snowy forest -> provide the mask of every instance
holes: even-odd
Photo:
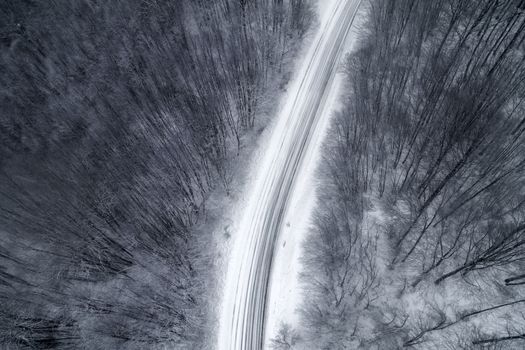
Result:
[[[0,349],[141,349],[263,350],[288,350],[403,349],[428,350],[512,350],[525,348],[525,49],[525,0],[4,0],[0,2]],[[264,334],[271,294],[269,288],[271,271],[281,269],[272,260],[277,251],[300,251],[298,323],[283,323],[277,334]],[[290,200],[309,157],[322,111],[329,109],[336,74],[342,81],[315,168],[315,205],[310,217],[288,218]],[[303,239],[277,240],[302,224],[307,228]],[[273,130],[279,112],[294,116],[283,124],[285,130]],[[261,144],[276,152],[275,158],[259,156]],[[217,334],[222,320],[229,320],[231,334]],[[245,211],[254,215],[239,233],[239,224]],[[227,286],[234,291],[232,300],[221,300]],[[249,202],[253,186],[262,195]],[[306,196],[299,196],[299,207],[311,202]],[[250,238],[255,229],[267,240]],[[238,249],[239,235],[248,243]],[[255,294],[259,309],[249,304]],[[272,145],[271,131],[279,136]],[[240,274],[231,276],[225,266]]]
[[[366,19],[359,30],[357,47],[344,61],[345,88],[342,94],[342,109],[336,114],[324,147],[322,165],[318,175],[321,184],[319,201],[311,231],[305,244],[303,283],[305,288],[300,329],[284,334],[299,334],[309,349],[523,349],[525,334],[525,93],[525,2],[521,0],[492,1],[447,0],[423,1],[373,0],[365,4]]]
[[[193,229],[206,218],[206,199],[214,189],[229,190],[232,165],[250,142],[254,127],[265,127],[255,119],[272,94],[277,94],[286,81],[292,58],[315,18],[309,0],[120,0],[110,1],[88,0],[3,0],[0,9],[0,349],[199,349],[209,344],[208,281],[215,268],[205,254],[210,233]]]

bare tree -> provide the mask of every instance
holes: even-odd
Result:
[[[293,349],[294,347],[301,339],[299,334],[296,330],[292,328],[292,326],[287,323],[282,323],[280,327],[276,336],[270,340],[270,348],[280,350]]]

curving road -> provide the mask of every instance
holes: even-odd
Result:
[[[338,64],[341,58],[348,34],[361,0],[334,0],[327,19],[315,39],[300,70],[297,80],[288,93],[288,99],[280,114],[263,159],[258,168],[258,173],[242,218],[229,265],[223,300],[218,347],[222,350],[263,350],[267,297],[269,288],[270,274],[275,243],[283,224],[283,220],[295,182],[300,173],[304,157],[314,135],[322,111],[334,81]]]

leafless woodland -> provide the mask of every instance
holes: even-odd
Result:
[[[303,321],[301,327],[312,349],[522,349],[525,345],[525,276],[525,105],[525,1],[470,1],[466,0],[400,1],[369,1],[365,9],[367,20],[359,29],[360,42],[345,63],[346,87],[342,97],[344,106],[336,115],[325,145],[324,158],[318,177],[321,183],[320,198],[311,232],[305,244]]]

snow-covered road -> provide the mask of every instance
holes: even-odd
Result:
[[[304,160],[315,137],[321,115],[335,80],[336,69],[342,55],[347,36],[361,0],[334,0],[327,10],[327,19],[322,25],[298,73],[298,78],[289,90],[288,99],[282,110],[259,167],[257,176],[250,193],[247,206],[244,210],[229,263],[223,299],[218,348],[222,350],[259,350],[263,348],[270,275],[276,240],[285,223],[283,219],[288,209],[291,197],[304,165]]]

